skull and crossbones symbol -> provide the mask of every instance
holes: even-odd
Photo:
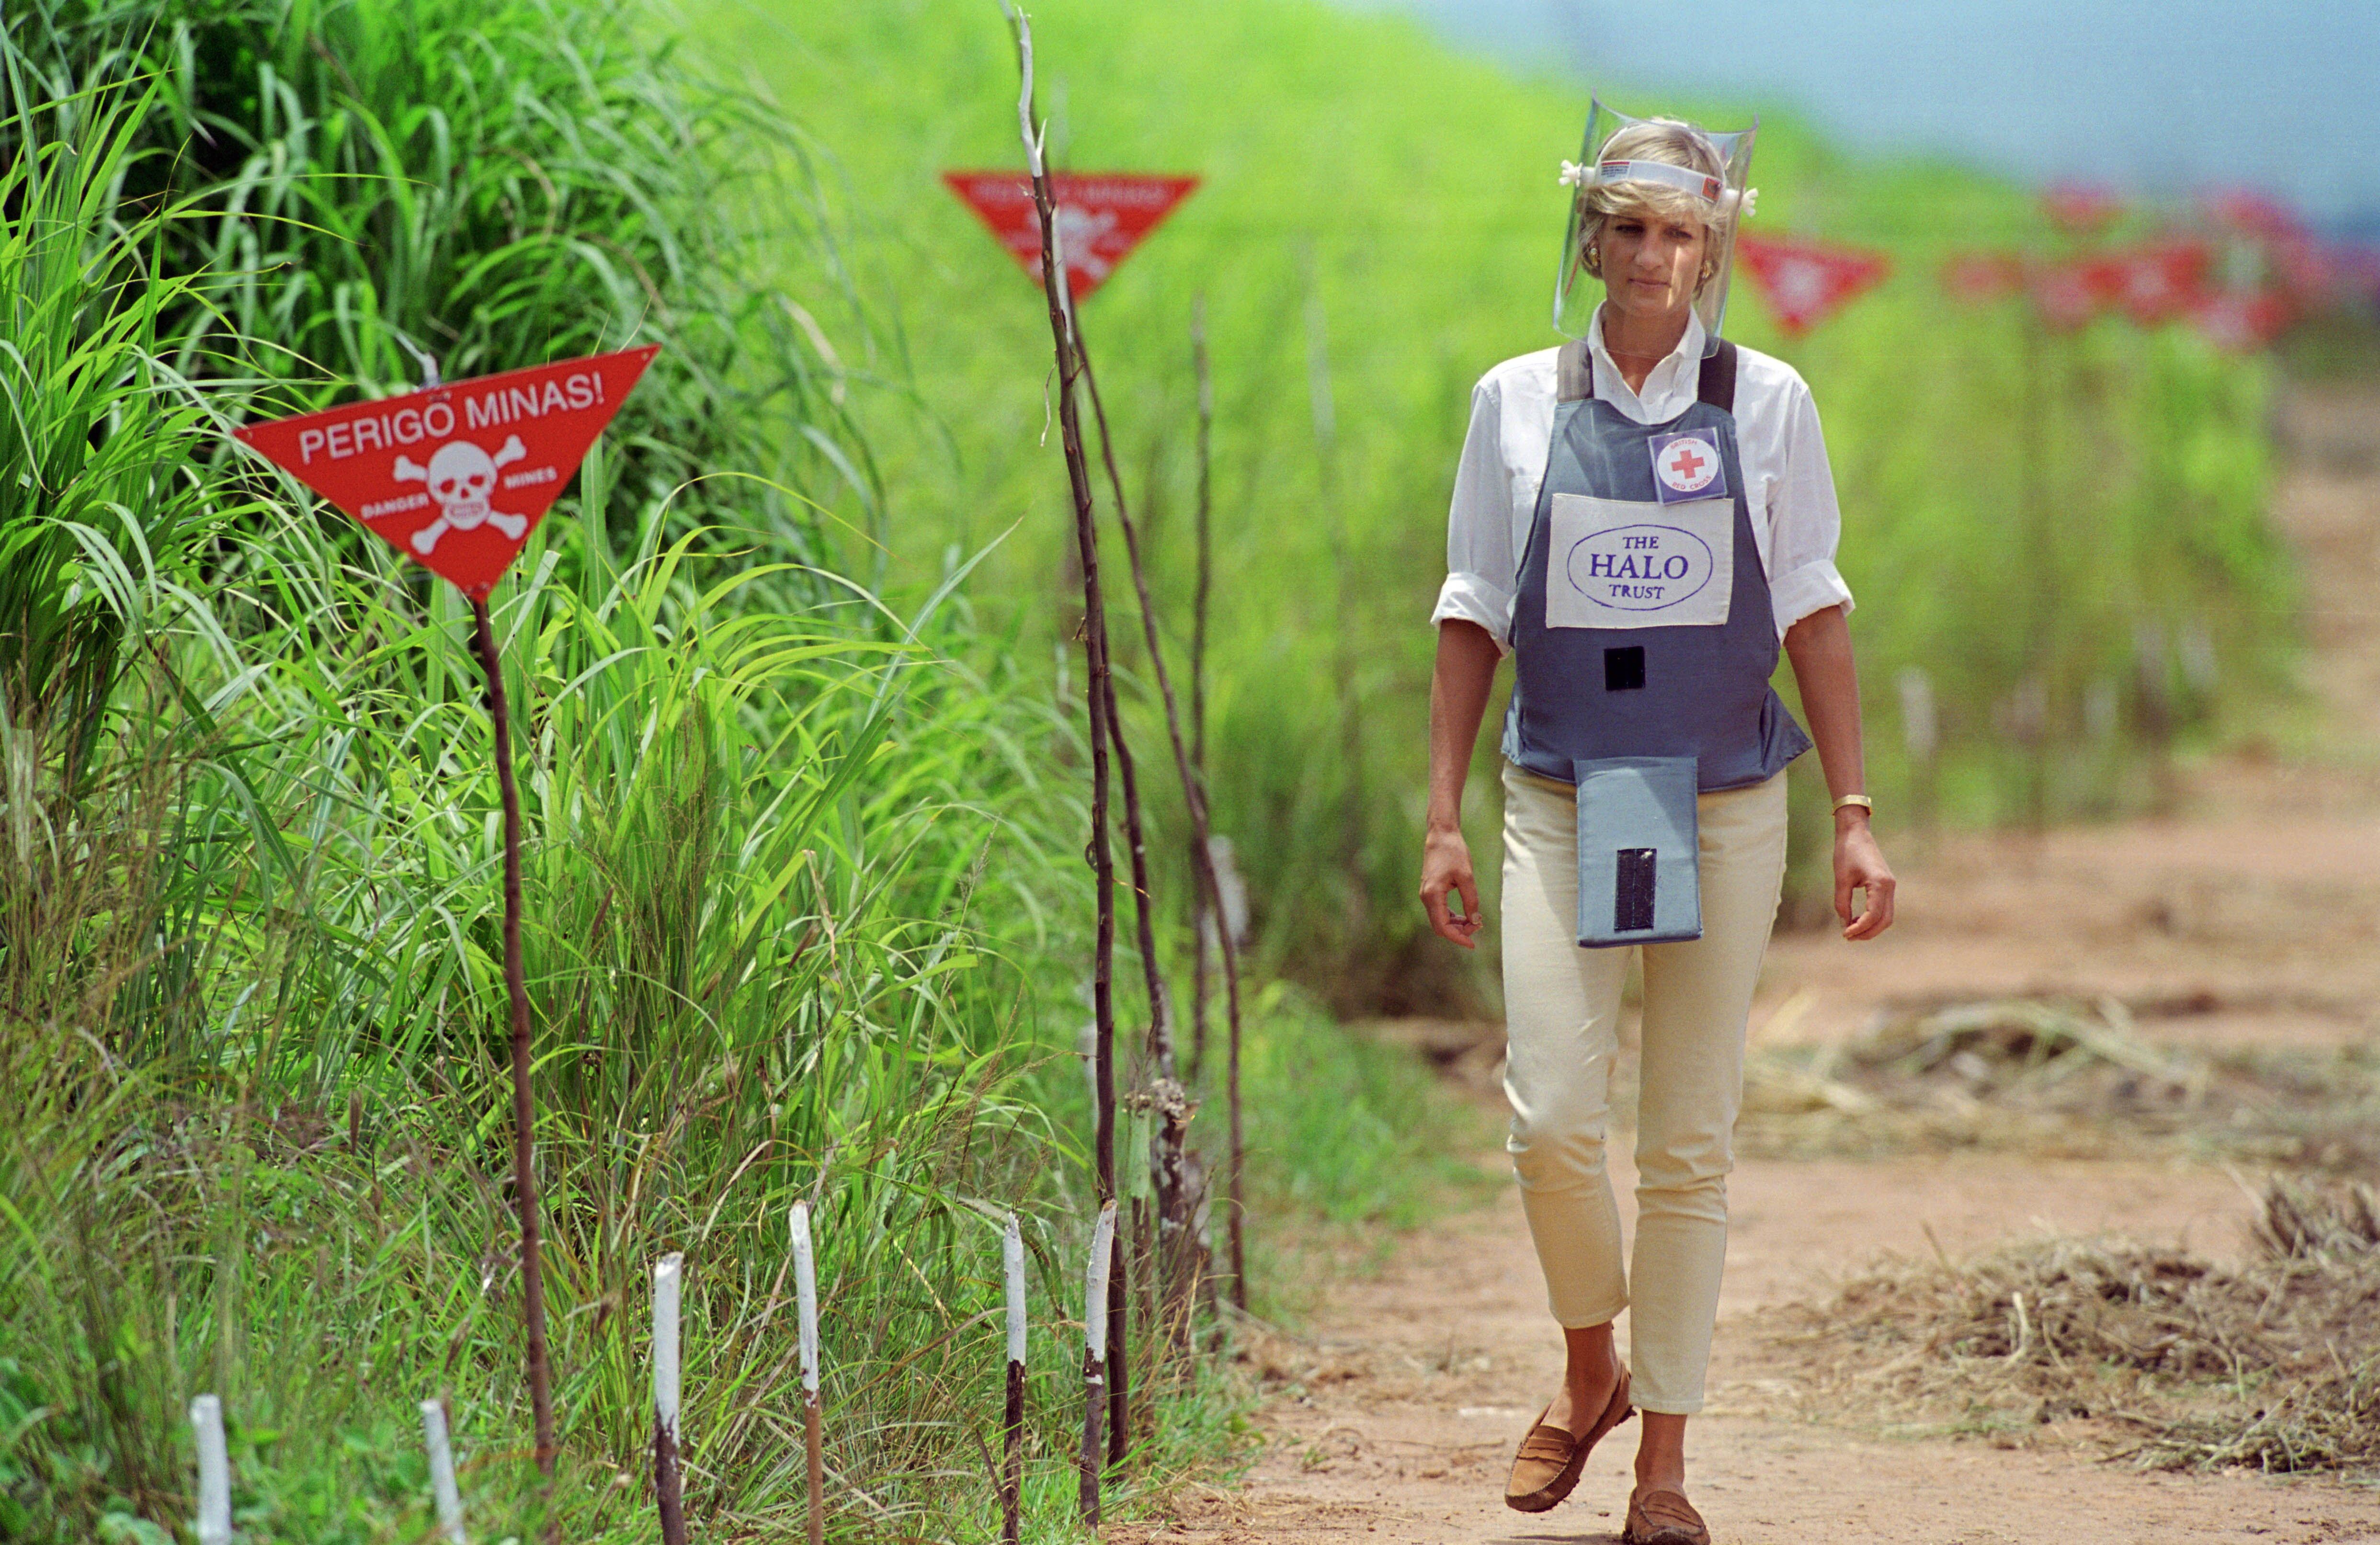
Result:
[[[1111,237],[1119,221],[1113,211],[1093,213],[1072,204],[1060,204],[1056,210],[1061,256],[1066,267],[1078,270],[1096,282],[1103,282],[1112,271],[1114,265],[1096,251],[1096,246]]]
[[[455,439],[442,445],[432,454],[426,468],[400,453],[392,474],[397,481],[423,481],[441,513],[435,520],[412,535],[409,541],[417,553],[428,555],[445,530],[470,530],[484,523],[492,524],[507,538],[518,541],[528,530],[527,517],[493,509],[489,502],[502,468],[526,457],[528,452],[518,436],[513,434],[492,456],[471,440]]]

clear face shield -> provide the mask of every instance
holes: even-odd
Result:
[[[1755,198],[1746,180],[1758,121],[1741,132],[1717,133],[1670,119],[1638,119],[1613,111],[1596,99],[1587,120],[1580,164],[1563,164],[1562,180],[1574,190],[1554,303],[1554,324],[1565,336],[1585,337],[1605,291],[1599,275],[1589,267],[1588,249],[1609,207],[1648,204],[1657,209],[1683,208],[1703,220],[1707,245],[1693,310],[1703,325],[1706,355],[1719,342],[1738,229]]]

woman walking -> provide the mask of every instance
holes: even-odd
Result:
[[[1754,137],[1613,114],[1597,103],[1589,117],[1584,164],[1561,172],[1575,191],[1554,310],[1569,344],[1500,363],[1478,383],[1453,495],[1432,697],[1429,809],[1420,894],[1437,932],[1468,948],[1484,919],[1459,817],[1466,770],[1500,657],[1512,655],[1516,679],[1504,726],[1503,979],[1508,1009],[1509,1148],[1567,1356],[1563,1380],[1514,1459],[1505,1500],[1522,1512],[1547,1511],[1571,1493],[1593,1443],[1637,1409],[1645,1415],[1623,1538],[1632,1545],[1706,1545],[1710,1536],[1685,1495],[1685,1422],[1701,1406],[1726,1245],[1726,1191],[1750,1003],[1777,907],[1786,852],[1786,765],[1815,741],[1835,809],[1834,900],[1847,940],[1873,940],[1892,922],[1894,880],[1869,830],[1847,589],[1834,564],[1840,516],[1810,391],[1791,367],[1719,337],[1735,230],[1755,201],[1744,181]],[[1608,1088],[1630,946],[1642,947],[1643,995],[1636,1233],[1627,1256],[1605,1166]],[[1768,685],[1782,642],[1811,726],[1806,736]],[[1631,1309],[1630,1364],[1618,1356],[1612,1320]]]

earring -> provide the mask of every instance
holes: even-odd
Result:
[[[1596,244],[1590,243],[1585,251],[1585,265],[1591,273],[1599,271],[1600,265],[1599,249]]]

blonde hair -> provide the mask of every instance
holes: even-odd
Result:
[[[1630,215],[1666,220],[1691,220],[1706,228],[1706,250],[1696,290],[1717,273],[1720,214],[1708,203],[1684,189],[1647,181],[1629,180],[1612,183],[1595,182],[1584,189],[1583,202],[1593,220],[1583,227],[1583,266],[1595,279],[1604,278],[1597,242],[1605,224],[1614,216]],[[1596,164],[1616,161],[1657,162],[1682,167],[1725,182],[1725,166],[1713,143],[1703,131],[1679,120],[1658,118],[1625,125],[1613,133],[1597,153]]]

